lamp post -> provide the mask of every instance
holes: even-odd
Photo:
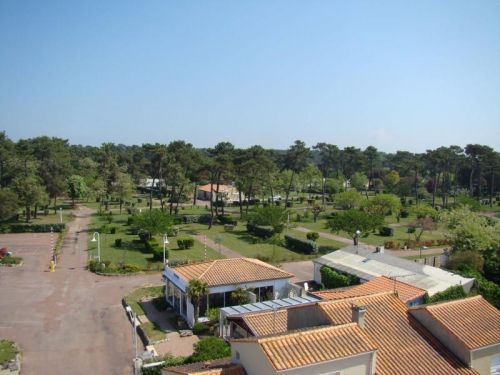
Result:
[[[359,244],[359,237],[361,233],[361,231],[359,230],[356,231],[355,241],[355,245],[358,246]]]
[[[93,237],[91,241],[92,242],[97,242],[97,257],[100,262],[100,236],[99,232],[95,232],[93,233]]]
[[[166,232],[163,236],[163,263],[165,266],[166,260],[166,245],[169,244],[168,237]]]
[[[64,222],[63,221],[62,216],[62,207],[60,207],[59,210],[59,215],[60,223]]]

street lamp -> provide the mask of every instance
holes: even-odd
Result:
[[[165,266],[166,260],[166,245],[169,244],[168,237],[166,232],[163,236],[163,263]]]
[[[358,229],[356,232],[355,243],[355,245],[358,246],[359,244],[359,237],[361,233],[360,229],[359,231]]]
[[[62,216],[62,207],[59,208],[59,213],[60,223],[64,222],[63,221]]]
[[[95,232],[93,233],[93,237],[91,241],[92,242],[97,242],[97,250],[98,254],[97,257],[100,262],[100,236],[99,232]]]

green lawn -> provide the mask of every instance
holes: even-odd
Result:
[[[238,253],[245,257],[258,258],[274,263],[278,263],[311,259],[317,258],[318,254],[313,254],[309,255],[297,253],[278,245],[274,245],[267,243],[254,243],[254,237],[248,234],[244,225],[240,224],[231,232],[225,232],[223,226],[218,225],[214,225],[210,231],[206,225],[196,224],[190,224],[191,231],[205,235],[212,240],[221,239],[221,244]],[[322,251],[329,252],[337,249],[341,247],[339,243],[332,241],[322,239],[318,241]],[[302,235],[305,239],[305,234],[299,234],[293,232],[294,236],[299,237]]]
[[[424,253],[426,254],[422,254],[422,259],[427,258],[429,258],[435,256],[441,255],[441,253]],[[409,260],[413,260],[420,259],[420,255],[411,255],[413,256],[408,256],[402,258]]]
[[[151,287],[146,287],[137,289],[128,294],[125,298],[126,303],[129,305],[136,315],[145,315],[145,311],[144,311],[139,303],[142,299],[149,298],[153,298],[161,296],[164,296],[164,286],[155,286]]]
[[[147,322],[142,324],[141,323],[140,327],[145,333],[151,342],[155,342],[163,340],[166,338],[166,332],[165,332],[159,328],[159,326],[152,322]]]
[[[144,270],[160,270],[162,266],[162,262],[156,262],[152,260],[152,254],[142,252],[144,245],[137,241],[139,236],[129,233],[130,228],[126,225],[129,214],[114,214],[112,224],[106,223],[107,215],[102,216],[96,215],[92,216],[88,240],[88,249],[91,255],[97,255],[97,242],[91,242],[93,232],[97,231],[100,233],[101,257],[103,261],[109,260],[113,263],[117,263],[121,262],[136,265]],[[170,244],[166,246],[169,251],[169,259],[173,261],[182,260],[197,261],[201,261],[205,259],[205,253],[204,246],[196,241],[193,247],[186,250],[182,250],[178,248],[175,238],[170,238]],[[220,254],[210,249],[207,249],[207,260],[222,258]],[[104,227],[116,227],[116,234],[110,234]],[[115,239],[122,238],[122,248],[115,247]],[[188,233],[184,227],[180,225],[180,236]],[[161,243],[161,239],[158,235],[157,241]]]
[[[14,345],[11,341],[5,340],[0,340],[0,366],[6,363],[15,358],[18,351],[16,349]]]
[[[362,237],[361,241],[368,244],[377,246],[382,245],[387,241],[400,242],[401,244],[406,240],[410,239],[414,240],[414,236],[407,233],[408,225],[416,219],[416,215],[412,214],[407,218],[401,218],[399,223],[397,223],[397,219],[395,215],[388,216],[384,219],[386,224],[394,229],[394,236],[388,237],[381,236],[377,233],[371,233],[366,237]],[[323,218],[319,218],[316,223],[312,222],[293,222],[294,225],[304,227],[314,231],[320,232],[331,233],[327,227],[326,229],[327,220]],[[421,238],[421,241],[443,239],[447,236],[440,225],[436,231],[430,232],[424,232]],[[336,234],[345,238],[351,239],[350,235],[342,231]]]

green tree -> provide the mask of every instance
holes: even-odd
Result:
[[[295,175],[299,173],[307,167],[311,154],[310,149],[306,146],[304,142],[296,140],[294,144],[289,148],[284,156],[283,164],[284,168],[292,171],[290,179],[287,187],[285,193],[285,206],[287,205],[289,200],[289,196],[293,186],[294,180]]]
[[[0,189],[0,222],[5,221],[10,219],[17,213],[19,206],[17,194],[13,192],[6,189]]]
[[[379,216],[373,215],[362,211],[350,209],[344,212],[337,213],[333,218],[328,221],[328,226],[333,232],[346,231],[353,239],[355,245],[357,242],[357,233],[358,229],[363,237],[365,237],[383,223],[383,218]]]
[[[120,214],[122,211],[123,203],[127,200],[131,198],[134,191],[134,185],[129,175],[125,173],[120,173],[114,186],[113,187],[114,191],[114,195],[119,199]]]
[[[68,195],[72,200],[72,206],[75,207],[75,200],[83,198],[87,193],[87,186],[85,182],[84,178],[78,175],[73,175],[68,178],[67,183],[67,191]]]
[[[360,205],[362,200],[362,196],[356,191],[352,190],[351,191],[343,192],[339,193],[334,196],[334,201],[337,207],[339,207],[343,209],[350,209],[359,208]]]
[[[352,176],[350,180],[351,186],[355,188],[358,192],[364,191],[367,198],[368,198],[368,192],[367,194],[368,185],[369,181],[366,175],[361,172],[357,172],[352,175]]]
[[[422,217],[424,218],[419,218],[411,223],[410,223],[409,227],[414,228],[414,232],[413,233],[415,237],[415,241],[418,242],[420,241],[421,237],[425,231],[433,231],[437,229],[438,227],[437,223],[430,217]]]
[[[200,303],[202,298],[206,297],[209,293],[209,288],[207,283],[198,279],[193,279],[189,281],[187,288],[187,294],[191,301],[193,305],[194,309],[194,316],[195,322],[198,322],[199,316],[199,309]]]
[[[400,176],[398,172],[393,170],[392,169],[384,178],[384,185],[388,192],[394,193],[395,192],[400,181]]]
[[[385,216],[392,214],[398,215],[401,208],[401,203],[397,196],[390,194],[379,194],[367,201],[366,201],[363,207],[368,212],[374,215]]]
[[[288,211],[283,208],[276,206],[268,206],[266,207],[259,207],[255,209],[253,213],[248,216],[248,221],[254,225],[265,226],[270,226],[274,228],[275,232],[279,233],[283,231],[284,227],[284,224],[287,220]]]
[[[31,209],[35,206],[43,202],[47,195],[43,186],[42,186],[38,177],[32,174],[25,176],[19,176],[14,179],[13,182],[14,191],[17,193],[20,204],[25,208],[26,222],[29,222],[31,219]]]
[[[157,209],[152,209],[133,216],[132,224],[134,229],[137,231],[143,231],[147,233],[149,237],[150,237],[164,233],[168,233],[173,223],[173,217],[167,213]]]

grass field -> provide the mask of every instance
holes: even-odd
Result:
[[[15,358],[18,351],[16,349],[14,345],[11,341],[5,340],[0,340],[0,366],[6,363]]]
[[[214,225],[210,231],[206,225],[195,224],[191,224],[190,229],[195,233],[200,233],[217,242],[220,239],[222,245],[226,246],[230,249],[237,252],[246,257],[259,258],[263,259],[272,263],[280,263],[290,261],[297,261],[317,258],[317,254],[310,255],[297,253],[278,245],[274,245],[267,243],[254,243],[254,237],[248,234],[244,225],[240,224],[231,232],[225,232],[223,226],[218,225]],[[319,239],[318,243],[322,252],[331,252],[343,246],[335,241],[331,241],[326,239]],[[305,234],[298,234],[294,232],[293,235],[296,237],[301,237],[305,238]]]
[[[107,215],[103,216],[96,215],[92,216],[91,227],[89,231],[88,244],[88,249],[91,255],[97,255],[97,242],[92,242],[91,239],[94,231],[100,232],[101,258],[104,261],[108,260],[113,263],[117,263],[121,262],[136,265],[144,270],[148,270],[161,269],[163,263],[153,261],[152,254],[143,253],[144,245],[137,242],[138,236],[130,233],[130,229],[127,225],[127,219],[129,215],[125,214],[119,215],[112,215],[113,219],[111,225],[106,222]],[[182,250],[178,248],[175,238],[170,238],[170,244],[166,247],[169,251],[169,259],[175,261],[179,260],[200,261],[205,260],[205,253],[204,246],[196,240],[192,248],[186,250]],[[207,260],[223,258],[220,254],[213,250],[207,249]],[[179,236],[187,234],[189,230],[183,226],[179,226],[180,231]],[[116,233],[112,234],[106,233],[105,227],[112,227],[116,228]],[[122,238],[122,247],[119,248],[115,246],[115,239]],[[162,242],[160,236],[157,237],[158,243]]]

